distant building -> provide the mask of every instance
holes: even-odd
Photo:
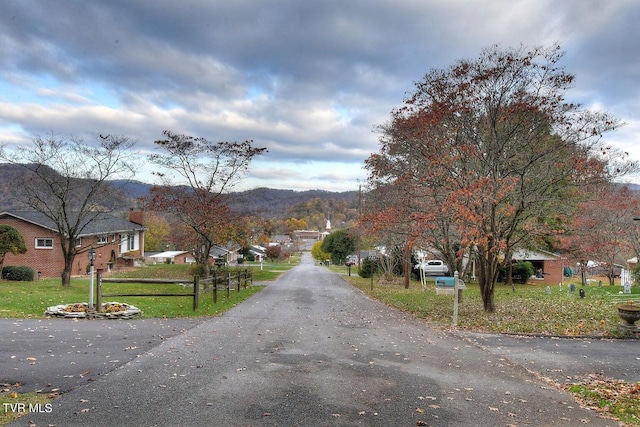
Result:
[[[294,231],[293,232],[294,236],[296,239],[305,240],[319,240],[321,236],[321,232],[314,230],[296,230]]]
[[[286,246],[292,243],[292,240],[290,236],[286,235],[276,235],[271,239],[271,243],[277,243],[277,244]]]
[[[163,252],[152,254],[146,256],[148,262],[156,263],[179,264],[191,264],[195,263],[195,259],[190,252],[186,251],[166,251]]]

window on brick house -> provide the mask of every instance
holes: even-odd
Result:
[[[123,252],[127,252],[136,249],[134,235],[132,234],[122,234],[120,238],[121,238],[121,249]]]
[[[35,248],[38,249],[52,249],[53,247],[53,239],[51,238],[36,238],[35,241]]]
[[[107,241],[108,239],[106,235],[102,235],[97,237],[97,243],[100,244],[107,244]]]
[[[76,247],[81,247],[82,245],[82,239],[81,237],[77,237],[75,243]]]

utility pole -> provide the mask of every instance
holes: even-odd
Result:
[[[361,235],[360,231],[361,203],[361,184],[358,179],[359,186],[358,191],[358,208],[357,206],[358,214],[358,218],[357,223],[358,221],[357,234],[357,255],[358,267],[360,270],[361,266]]]

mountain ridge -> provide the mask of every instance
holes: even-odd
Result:
[[[260,187],[231,193],[231,207],[236,211],[266,219],[280,219],[285,220],[294,216],[296,211],[313,209],[324,211],[318,212],[328,216],[332,208],[341,209],[345,206],[354,207],[357,200],[357,191],[335,192],[320,189],[300,191],[285,189],[274,189],[266,187]],[[19,192],[20,184],[27,172],[22,166],[5,163],[0,163],[0,211],[25,209],[20,202]],[[110,180],[109,183],[121,190],[123,199],[118,201],[120,206],[136,206],[140,204],[139,199],[149,194],[150,189],[155,185],[136,180]],[[306,208],[301,208],[306,204],[314,205]]]

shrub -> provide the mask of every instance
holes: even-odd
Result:
[[[640,285],[640,265],[639,263],[631,272],[632,279],[635,285]]]
[[[204,277],[205,273],[205,266],[200,264],[194,264],[196,263],[192,264],[189,270],[189,274],[193,276],[199,276],[200,278]]]
[[[512,276],[519,279],[522,283],[526,283],[529,278],[534,275],[534,268],[531,262],[527,261],[520,261],[513,265],[512,270]]]
[[[362,266],[358,271],[358,275],[363,278],[369,278],[373,276],[379,269],[379,265],[376,259],[365,258],[362,262]]]
[[[33,269],[27,266],[7,266],[2,269],[2,278],[7,280],[20,281],[33,281],[34,277],[34,273]]]

